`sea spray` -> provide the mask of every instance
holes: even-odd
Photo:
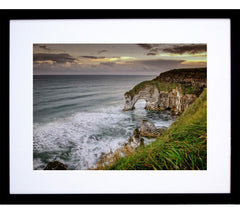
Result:
[[[134,111],[128,112],[122,111],[123,107],[123,97],[124,91],[130,89],[135,83],[147,78],[142,76],[131,77],[123,77],[115,76],[110,78],[106,81],[106,77],[99,77],[95,79],[92,77],[77,77],[73,78],[67,77],[65,80],[64,77],[41,77],[40,80],[35,79],[34,100],[34,117],[33,140],[33,168],[39,170],[44,169],[48,162],[57,160],[63,163],[71,170],[80,170],[95,166],[103,155],[122,147],[132,133],[135,128],[140,126],[142,120],[146,119],[152,122],[157,126],[168,126],[174,121],[167,112],[159,112],[149,111],[144,109],[144,101],[139,100]]]

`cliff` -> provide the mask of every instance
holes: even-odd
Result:
[[[200,96],[196,100],[167,130],[150,145],[142,147],[136,152],[120,159],[105,169],[116,170],[207,170],[207,89],[204,89]]]
[[[189,105],[195,101],[197,97],[201,94],[204,88],[206,88],[207,83],[206,72],[206,68],[193,68],[189,69],[176,69],[172,70],[162,73],[154,79],[150,81],[145,81],[137,85],[131,90],[124,94],[125,99],[125,103],[124,110],[133,110],[136,102],[140,99],[144,99],[146,102],[145,108],[149,110],[162,110],[169,109],[175,114],[180,114],[187,109]]]

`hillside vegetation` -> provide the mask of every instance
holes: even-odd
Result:
[[[160,74],[159,76],[152,80],[146,81],[144,81],[136,85],[134,88],[124,94],[132,97],[136,94],[141,90],[148,86],[152,86],[156,87],[159,91],[166,91],[170,92],[172,89],[177,88],[181,90],[183,95],[184,94],[194,94],[198,96],[200,95],[203,90],[206,86],[206,68],[192,68],[188,69],[174,69]]]
[[[207,89],[204,90],[195,102],[189,106],[189,107],[170,127],[161,137],[156,139],[153,143],[147,146],[140,147],[135,153],[122,158],[106,169],[117,170],[207,170]]]

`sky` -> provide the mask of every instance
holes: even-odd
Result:
[[[162,72],[172,69],[183,68],[207,67],[207,44],[152,44],[146,43],[148,44],[33,44],[33,74],[36,75],[158,75]]]

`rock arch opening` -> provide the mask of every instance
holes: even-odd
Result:
[[[140,109],[144,109],[146,107],[146,103],[147,103],[145,99],[141,98],[142,99],[139,99],[134,103],[133,108]]]

